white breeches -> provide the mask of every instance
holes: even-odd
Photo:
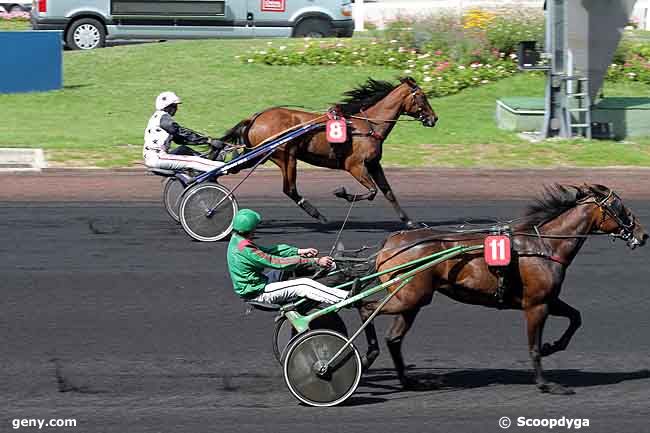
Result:
[[[226,163],[223,162],[215,161],[196,156],[170,154],[163,152],[147,151],[145,154],[145,165],[151,168],[157,168],[171,170],[191,169],[202,172],[206,172],[222,166]]]
[[[266,285],[264,292],[252,300],[266,303],[283,304],[295,298],[305,298],[329,304],[333,304],[345,299],[348,295],[348,291],[332,288],[308,278],[299,278],[294,280],[275,282]]]

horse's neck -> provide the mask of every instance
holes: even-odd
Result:
[[[593,229],[595,222],[595,214],[596,210],[595,205],[584,205],[577,206],[560,215],[540,228],[540,232],[544,235],[557,236],[567,236],[567,238],[545,238],[547,245],[549,245],[554,255],[559,256],[569,263],[575,257],[586,240],[583,236],[588,235]],[[573,238],[569,237],[574,235],[579,237]]]
[[[374,129],[385,138],[391,131],[395,124],[392,120],[399,118],[403,110],[403,104],[404,98],[400,96],[403,91],[402,86],[398,86],[384,98],[374,105],[363,112],[364,117],[372,119],[391,120],[388,122],[375,122],[379,125]]]

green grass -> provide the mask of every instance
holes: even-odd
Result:
[[[26,30],[30,30],[31,28],[29,21],[21,20],[0,20],[0,31],[7,31]]]
[[[123,46],[87,52],[64,52],[64,90],[45,93],[0,95],[0,146],[24,146],[45,148],[50,161],[71,166],[92,165],[103,167],[129,166],[140,160],[143,130],[152,111],[155,95],[164,90],[174,90],[185,101],[176,117],[182,124],[216,137],[242,119],[270,105],[296,104],[322,110],[338,100],[342,94],[370,76],[380,79],[394,79],[399,71],[378,67],[285,67],[242,64],[234,58],[252,46],[266,45],[263,40],[208,40],[171,42]],[[415,121],[398,124],[384,146],[384,160],[388,165],[409,166],[468,166],[635,165],[650,166],[650,139],[636,140],[634,144],[577,141],[534,144],[523,141],[514,134],[497,129],[494,121],[495,101],[498,97],[512,95],[531,96],[542,95],[543,78],[527,74],[519,74],[513,78],[430,101],[440,118],[437,128],[425,128]],[[649,94],[646,86],[630,84],[606,87],[607,96]]]

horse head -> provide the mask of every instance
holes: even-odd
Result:
[[[420,120],[424,126],[431,127],[435,126],[438,119],[436,114],[430,105],[425,94],[412,77],[407,77],[400,79],[401,84],[408,86],[410,93],[404,103],[404,114],[414,118]]]
[[[626,241],[629,248],[632,249],[645,244],[649,236],[637,218],[628,207],[624,205],[622,199],[612,190],[602,185],[585,185],[578,189],[596,204],[600,211],[600,216],[597,221],[595,229],[602,232],[611,234]]]

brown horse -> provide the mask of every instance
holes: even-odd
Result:
[[[379,188],[391,203],[401,219],[409,228],[415,225],[401,208],[387,181],[380,163],[382,155],[382,144],[390,133],[399,117],[404,114],[421,121],[424,126],[433,127],[438,119],[423,92],[412,78],[403,78],[400,85],[395,86],[387,82],[368,79],[366,83],[344,94],[348,97],[336,107],[339,114],[343,115],[348,123],[348,139],[346,143],[334,144],[328,142],[324,128],[304,135],[277,149],[271,156],[271,160],[280,168],[283,178],[283,192],[308,214],[322,222],[328,221],[312,204],[299,194],[296,185],[297,159],[316,166],[347,171],[369,191],[365,194],[351,195],[342,188],[336,190],[334,194],[349,201],[373,200]],[[289,128],[307,122],[323,122],[328,119],[321,114],[280,107],[274,107],[256,114],[242,121],[226,133],[221,140],[242,144],[249,148],[253,148],[265,140]]]
[[[559,298],[566,271],[590,234],[605,233],[624,239],[630,248],[644,245],[649,236],[637,219],[614,192],[603,186],[568,187],[557,185],[546,190],[546,195],[529,207],[523,219],[511,221],[512,238],[512,262],[501,273],[487,266],[481,251],[444,262],[419,274],[393,297],[380,313],[396,315],[385,338],[400,380],[404,387],[422,386],[406,375],[401,349],[402,342],[420,309],[431,302],[436,291],[460,302],[490,307],[523,310],[526,319],[529,351],[535,372],[535,382],[542,392],[565,394],[573,393],[570,389],[546,381],[542,372],[541,358],[566,349],[573,335],[581,324],[580,312]],[[470,233],[445,233],[424,229],[394,233],[388,238],[376,259],[376,269],[380,271],[458,245],[482,245],[486,234],[474,230]],[[564,317],[570,320],[569,326],[557,342],[542,344],[542,333],[548,315]],[[375,330],[370,325],[366,330],[368,341],[368,352],[364,361],[366,369],[380,353]],[[367,302],[359,308],[363,319],[367,318],[377,306],[379,302]],[[385,275],[382,281],[389,279],[392,275]]]

